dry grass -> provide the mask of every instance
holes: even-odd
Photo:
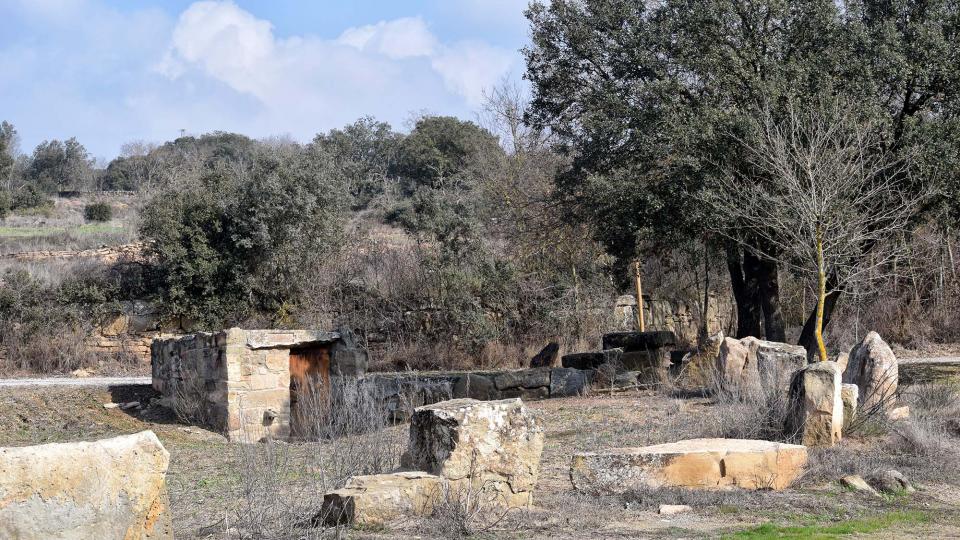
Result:
[[[546,437],[539,482],[534,493],[534,506],[528,514],[511,513],[486,531],[481,522],[469,529],[476,538],[693,538],[716,537],[769,522],[783,525],[862,518],[897,510],[919,510],[937,515],[937,529],[901,525],[887,531],[887,538],[924,534],[929,537],[959,532],[956,508],[960,503],[960,480],[957,476],[956,457],[945,456],[939,462],[896,446],[893,438],[849,438],[836,448],[811,451],[808,472],[795,488],[781,492],[705,491],[662,489],[599,497],[574,493],[568,477],[571,453],[608,447],[649,445],[699,436],[723,409],[708,398],[674,399],[655,392],[632,392],[613,396],[555,399],[527,404],[544,425]],[[238,538],[264,525],[292,538],[337,534],[335,530],[294,528],[285,531],[269,523],[284,507],[279,503],[305,493],[310,497],[283,510],[289,518],[281,517],[284,527],[314,514],[321,490],[338,475],[321,476],[324,456],[338,455],[337,443],[354,450],[368,443],[347,443],[344,438],[293,444],[276,441],[252,445],[236,445],[204,430],[168,423],[170,419],[103,409],[101,404],[112,399],[106,391],[39,389],[0,392],[0,445],[99,438],[153,428],[172,455],[168,481],[177,538],[196,538],[208,533],[212,539]],[[873,470],[893,468],[902,472],[920,488],[910,497],[879,498],[843,491],[834,482],[844,473],[870,474]],[[380,530],[349,530],[349,538],[449,538],[430,520],[392,523]],[[367,441],[385,444],[393,441],[401,450],[407,427],[402,425],[371,433]],[[924,392],[928,406],[909,401],[917,418],[951,399],[936,392]],[[691,504],[694,512],[669,518],[655,514],[658,504]],[[246,522],[237,519],[246,507],[257,509]],[[902,394],[907,401],[914,389],[906,388]],[[132,396],[122,395],[115,400],[132,400]]]

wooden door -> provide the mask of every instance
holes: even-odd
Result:
[[[290,399],[291,405],[290,416],[291,438],[302,438],[310,436],[310,414],[318,414],[322,412],[318,404],[329,391],[330,383],[330,355],[328,347],[315,347],[304,349],[291,349],[289,356],[290,382]]]

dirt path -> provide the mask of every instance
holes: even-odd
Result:
[[[54,386],[77,387],[101,387],[135,385],[150,385],[152,381],[151,377],[97,377],[79,378],[61,377],[59,378],[34,378],[0,379],[0,388],[23,387],[49,387]]]

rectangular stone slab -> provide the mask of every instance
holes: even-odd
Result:
[[[787,487],[800,475],[807,460],[807,449],[803,446],[757,440],[729,439],[694,439],[645,447],[608,449],[603,451],[578,453],[573,456],[570,473],[572,483],[578,491],[594,493],[618,493],[640,488],[677,487],[712,489],[732,488],[781,490]]]
[[[429,515],[442,493],[444,480],[437,476],[422,472],[396,472],[398,473],[358,476],[350,478],[345,487],[325,494],[322,509],[313,520],[331,525],[342,524],[355,524],[369,526],[378,526],[401,517]]]

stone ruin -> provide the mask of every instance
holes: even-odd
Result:
[[[398,516],[429,516],[439,504],[464,504],[464,493],[473,493],[477,504],[490,509],[506,510],[529,507],[538,476],[544,437],[543,429],[519,399],[480,401],[472,399],[457,399],[417,408],[411,420],[408,447],[402,459],[403,470],[393,473],[352,477],[343,488],[325,494],[323,507],[314,520],[331,524],[353,524],[363,526],[380,526]]]
[[[231,440],[258,439],[267,435],[278,438],[296,437],[301,428],[299,422],[297,390],[311,384],[329,384],[331,376],[361,376],[366,370],[367,354],[357,348],[350,333],[295,330],[247,330],[233,328],[216,333],[201,333],[175,338],[154,340],[151,347],[153,389],[161,393],[167,407],[190,417],[191,421],[226,435]]]

